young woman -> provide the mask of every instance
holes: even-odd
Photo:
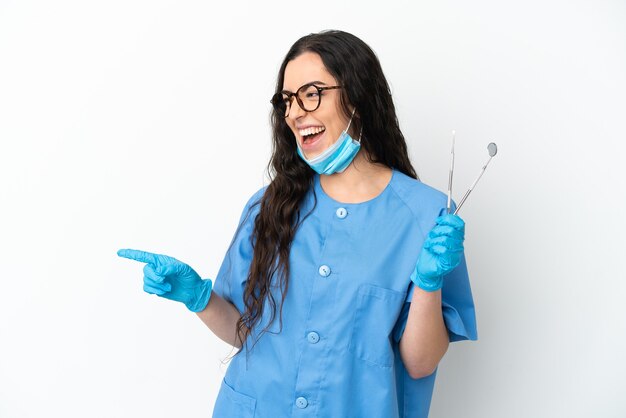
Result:
[[[330,417],[427,417],[437,366],[451,341],[476,339],[474,308],[463,251],[464,223],[458,216],[446,214],[446,195],[420,182],[409,160],[405,140],[399,128],[391,93],[375,53],[357,37],[341,31],[327,31],[302,37],[291,47],[281,66],[272,102],[273,151],[269,167],[271,183],[250,197],[215,282],[201,279],[190,266],[168,256],[123,249],[117,254],[145,263],[144,291],[184,303],[220,338],[240,349],[229,366],[216,401],[213,417],[270,418],[293,416]]]

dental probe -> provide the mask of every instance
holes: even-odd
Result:
[[[451,158],[449,176],[448,190],[447,199],[447,211],[448,215],[450,213],[451,205],[451,195],[453,178],[454,164],[454,160],[455,156],[454,152],[455,138],[455,130],[452,131],[453,138],[451,152]]]

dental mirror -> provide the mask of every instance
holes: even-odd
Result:
[[[489,158],[483,167],[479,175],[465,194],[458,205],[454,213],[456,215],[459,211],[467,198],[485,171],[487,166],[491,160],[493,156],[497,155],[497,145],[492,142],[488,144],[487,150],[489,154]]]

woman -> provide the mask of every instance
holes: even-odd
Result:
[[[171,257],[132,250],[120,250],[119,255],[145,263],[144,291],[187,304],[219,338],[239,348],[246,346],[246,356],[235,356],[226,373],[214,409],[214,417],[266,417],[301,416],[332,417],[427,417],[437,366],[451,341],[476,338],[474,309],[463,252],[464,223],[458,216],[445,214],[446,195],[419,182],[408,157],[406,143],[399,128],[390,92],[377,57],[363,41],[343,31],[327,31],[303,37],[292,46],[281,65],[272,104],[273,150],[270,165],[271,182],[252,196],[244,209],[239,226],[212,288],[212,280],[202,280],[191,267]]]

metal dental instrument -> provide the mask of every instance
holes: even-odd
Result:
[[[483,167],[479,175],[465,194],[458,205],[454,213],[456,215],[467,198],[485,171],[486,168],[493,156],[495,156],[497,152],[497,144],[493,143],[489,143],[487,148],[489,154],[489,158]]]
[[[453,138],[451,152],[451,159],[449,175],[449,179],[447,199],[447,211],[448,215],[450,213],[451,205],[451,194],[453,178],[454,165],[454,161],[455,153],[454,155],[455,135],[455,130],[452,131]]]

